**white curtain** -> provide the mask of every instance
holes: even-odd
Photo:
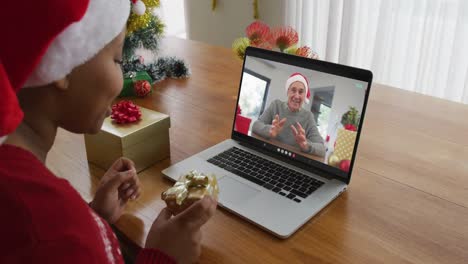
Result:
[[[319,55],[321,59],[369,69],[374,72],[374,81],[392,86],[468,104],[468,0],[300,0],[286,0],[285,23],[292,26],[298,31],[301,44],[311,46]]]

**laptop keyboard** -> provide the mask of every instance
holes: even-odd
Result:
[[[324,182],[314,179],[308,176],[248,152],[236,147],[233,147],[207,160],[208,162],[235,174],[241,177],[257,184],[282,196],[284,196],[298,203],[310,195],[324,184]]]

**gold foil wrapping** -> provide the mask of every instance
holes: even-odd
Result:
[[[175,214],[179,213],[188,207],[193,203],[201,199],[206,195],[210,195],[216,200],[219,192],[216,176],[214,175],[205,175],[194,170],[193,170],[188,173],[180,177],[173,187],[162,193],[162,198],[166,203],[169,209]]]
[[[354,149],[355,142],[357,134],[357,132],[343,129],[339,129],[336,141],[336,146],[334,152],[334,153],[338,158],[340,161],[343,160],[351,160]]]

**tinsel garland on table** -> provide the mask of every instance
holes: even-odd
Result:
[[[150,76],[153,80],[153,82],[158,82],[163,80],[167,78],[187,78],[191,74],[190,70],[184,61],[180,59],[173,57],[159,57],[156,62],[149,64],[145,64],[141,63],[139,59],[135,59],[132,61],[123,63],[122,68],[124,72],[135,72],[146,71]]]

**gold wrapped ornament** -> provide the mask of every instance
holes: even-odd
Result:
[[[335,154],[331,154],[329,157],[328,161],[328,165],[336,167],[338,167],[340,160]]]
[[[253,6],[253,19],[259,19],[259,13],[258,0],[253,0],[252,4]],[[213,10],[214,12],[217,7],[217,3],[218,4],[217,0],[212,0],[211,3],[211,8],[212,12]]]
[[[202,199],[206,194],[217,200],[219,189],[215,175],[205,175],[194,170],[193,170],[185,175],[181,176],[174,186],[170,188],[161,194],[161,198],[165,201],[170,211],[175,215],[181,212],[197,201]]]

